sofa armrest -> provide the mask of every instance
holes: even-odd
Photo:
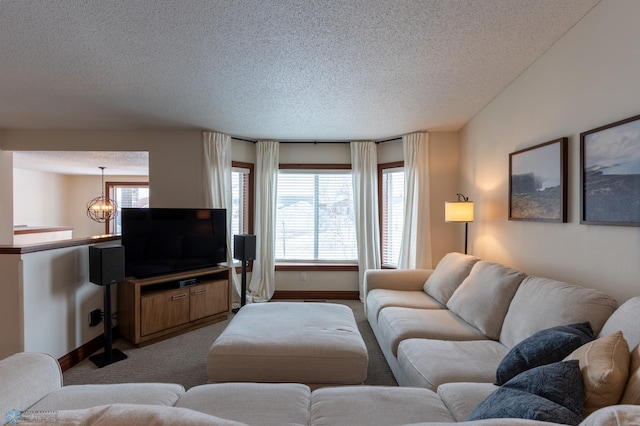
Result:
[[[49,393],[62,387],[62,372],[56,359],[48,354],[21,352],[10,356],[0,361],[0,411],[3,415],[11,410],[17,410],[22,411],[26,410]]]
[[[433,269],[376,269],[366,271],[364,277],[364,287],[365,299],[367,293],[374,289],[385,289],[411,291],[418,291],[422,290],[427,278],[433,273]]]

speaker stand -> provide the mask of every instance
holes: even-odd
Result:
[[[105,352],[91,356],[90,360],[99,368],[109,365],[127,358],[127,355],[117,349],[112,349],[112,344],[111,295],[110,284],[104,285],[104,330]]]
[[[246,303],[246,289],[247,281],[246,283],[247,275],[247,262],[246,260],[242,260],[242,265],[241,288],[240,294],[241,300],[241,304],[240,308],[236,308],[232,310],[233,313],[237,313],[241,307],[243,307]]]

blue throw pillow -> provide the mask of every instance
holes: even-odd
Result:
[[[593,330],[588,322],[569,325],[559,326],[539,331],[516,345],[508,352],[499,365],[497,370],[494,384],[500,386],[519,374],[531,368],[560,361],[584,344],[594,340]]]
[[[473,410],[467,420],[476,420],[496,418],[519,418],[550,422],[573,425],[577,425],[584,420],[584,391],[581,371],[577,360],[572,360],[539,366],[524,372],[509,381],[486,398]]]

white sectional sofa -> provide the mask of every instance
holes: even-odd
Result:
[[[19,353],[0,361],[0,409],[9,425],[15,423],[70,425],[201,425],[334,426],[445,425],[465,419],[477,403],[494,391],[494,385],[477,383],[442,385],[437,392],[420,388],[369,386],[347,386],[323,388],[312,391],[305,384],[240,383],[210,384],[194,387],[186,391],[180,385],[161,383],[146,383],[62,386],[62,375],[57,361],[49,355],[36,353]],[[636,424],[640,421],[640,405],[614,405],[600,410],[590,415],[580,426]],[[555,425],[538,421],[507,418],[460,422],[465,425]],[[640,393],[640,353],[636,353],[635,381]]]
[[[494,381],[497,367],[502,359],[513,346],[536,332],[550,327],[588,321],[596,336],[618,305],[614,299],[600,291],[549,279],[530,276],[500,264],[482,261],[475,257],[458,253],[448,253],[433,270],[368,270],[365,275],[365,307],[366,315],[381,348],[400,386],[421,387],[436,390],[440,384],[456,382],[471,382],[490,383]],[[626,324],[636,333],[640,333],[636,324]]]
[[[437,392],[458,421],[466,419],[473,409],[492,392],[499,390],[497,373],[507,355],[520,350],[520,345],[556,326],[588,324],[593,333],[594,342],[586,349],[578,349],[561,361],[577,360],[584,377],[586,402],[584,414],[588,415],[602,407],[620,402],[636,404],[640,402],[629,389],[622,398],[623,389],[633,386],[632,380],[640,364],[640,297],[632,298],[621,306],[611,297],[600,291],[550,279],[530,276],[505,266],[458,253],[448,253],[434,270],[369,270],[365,275],[365,313],[381,348],[400,386],[430,389]],[[604,366],[594,356],[602,349],[604,341],[615,342],[621,361]],[[600,376],[602,382],[589,384],[588,374]],[[597,356],[613,358],[613,352],[603,352]],[[589,352],[590,360],[579,358]],[[462,394],[463,398],[455,399],[454,394]],[[605,368],[594,373],[591,369]]]
[[[547,279],[527,276],[510,268],[452,252],[444,258],[433,271],[368,271],[366,275],[366,313],[386,357],[401,387],[339,386],[311,390],[307,385],[288,383],[225,383],[196,386],[186,391],[178,384],[157,383],[63,386],[60,368],[56,360],[47,354],[19,353],[0,361],[0,410],[9,424],[21,419],[34,424],[105,425],[264,425],[337,426],[442,425],[457,422],[466,425],[556,425],[555,421],[524,420],[515,416],[468,421],[484,405],[492,406],[503,390],[514,391],[512,383],[534,371],[547,366],[532,368],[501,386],[493,384],[506,356],[551,327],[575,324],[593,329],[592,339],[552,366],[570,367],[579,381],[563,382],[568,395],[578,387],[584,396],[573,408],[586,416],[579,426],[640,424],[640,297],[633,298],[618,307],[616,301],[599,291]],[[541,395],[533,391],[525,393],[525,406]],[[552,375],[544,375],[542,383],[552,382]]]

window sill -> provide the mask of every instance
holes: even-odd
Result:
[[[298,262],[293,263],[281,262],[277,262],[275,266],[275,271],[358,271],[358,265],[354,263],[322,263],[304,262],[306,263]]]

